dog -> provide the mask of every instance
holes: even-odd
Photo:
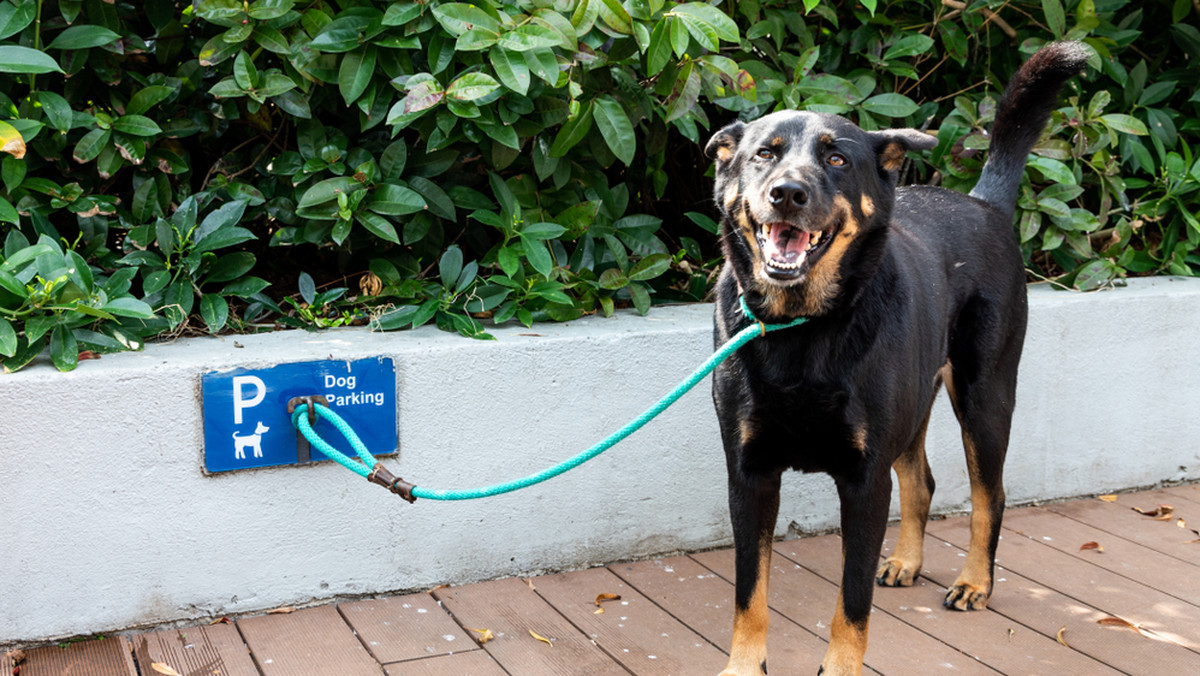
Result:
[[[246,449],[252,449],[254,458],[262,457],[261,442],[261,435],[269,431],[269,427],[258,420],[254,433],[250,435],[242,436],[235,432],[233,434],[233,438],[235,446],[235,459],[245,459],[245,453]]]
[[[970,548],[962,571],[944,598],[945,607],[962,610],[984,609],[992,590],[994,561],[1004,505],[1002,478],[1027,315],[1024,265],[1012,225],[1016,198],[1028,153],[1043,131],[1064,82],[1082,71],[1090,50],[1076,42],[1058,42],[1040,49],[1016,72],[997,109],[987,163],[970,195],[930,186],[895,187],[907,152],[935,148],[936,138],[915,129],[865,131],[841,116],[795,111],[776,112],[749,123],[734,122],[718,131],[706,145],[705,154],[715,162],[714,198],[720,213],[725,263],[715,287],[714,341],[720,345],[749,324],[809,317],[804,325],[767,334],[743,346],[714,372],[713,395],[728,468],[728,491],[736,559],[733,643],[725,675],[766,674],[767,588],[782,471],[826,472],[834,478],[840,502],[844,565],[828,649],[818,674],[861,674],[874,586],[911,586],[921,570],[924,531],[934,486],[923,444],[934,395],[944,383],[962,429],[971,489]],[[901,532],[894,552],[879,566],[895,470],[900,488]]]

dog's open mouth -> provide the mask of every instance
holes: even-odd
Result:
[[[765,223],[760,229],[758,239],[764,262],[764,269],[770,277],[778,279],[791,279],[799,276],[803,265],[809,258],[823,250],[834,235],[837,228],[837,222],[822,231],[810,232],[783,222]]]

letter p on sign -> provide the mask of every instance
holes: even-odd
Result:
[[[240,425],[243,421],[242,409],[255,407],[262,402],[266,393],[266,385],[258,376],[236,376],[232,378],[234,418],[234,423]],[[249,399],[245,398],[243,386],[252,385],[256,392]]]

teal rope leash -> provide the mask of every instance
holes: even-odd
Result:
[[[413,485],[395,477],[376,461],[347,422],[327,407],[310,402],[297,406],[292,414],[292,423],[315,448],[334,461],[375,483],[383,485],[411,502],[417,498],[449,501],[473,499],[494,496],[528,487],[560,475],[594,458],[634,433],[673,404],[743,345],[767,333],[799,326],[807,321],[806,316],[779,324],[766,324],[757,319],[747,305],[743,297],[738,297],[742,311],[752,324],[742,329],[723,345],[685,380],[651,407],[611,435],[577,455],[547,469],[517,480],[469,490],[435,490]],[[351,444],[361,463],[333,448],[316,433],[312,425],[312,413],[332,424]]]

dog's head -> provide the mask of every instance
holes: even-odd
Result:
[[[907,150],[933,148],[937,139],[917,130],[903,129],[867,132],[840,116],[784,110],[749,123],[735,122],[718,131],[708,142],[705,153],[716,162],[715,199],[723,217],[722,234],[727,262],[743,289],[761,296],[768,313],[775,318],[819,315],[829,310],[868,242],[880,243],[890,217],[896,179]]]

